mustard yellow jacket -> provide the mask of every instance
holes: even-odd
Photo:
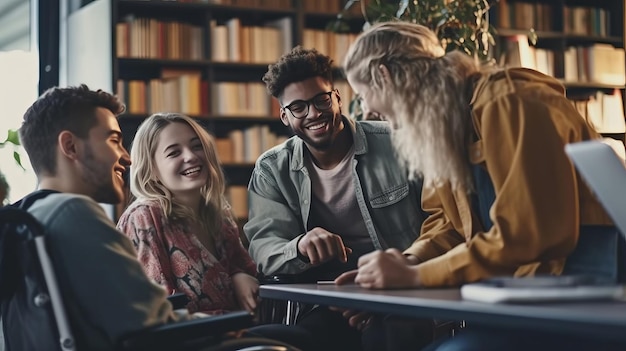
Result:
[[[423,286],[453,286],[498,275],[522,276],[537,273],[561,274],[566,256],[576,247],[580,224],[610,224],[611,221],[583,183],[564,151],[564,144],[600,137],[565,98],[563,86],[554,79],[532,70],[516,68],[483,74],[476,83],[471,101],[472,122],[479,140],[469,147],[469,162],[485,167],[493,183],[496,197],[489,213],[493,226],[486,232],[472,210],[469,194],[462,190],[454,190],[448,185],[432,188],[425,187],[422,196],[422,206],[430,215],[423,224],[420,237],[404,252],[417,257],[422,263],[416,267]]]

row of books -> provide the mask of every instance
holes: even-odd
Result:
[[[304,29],[303,34],[303,46],[307,48],[314,48],[332,58],[335,64],[339,66],[343,64],[343,60],[350,45],[356,40],[357,34],[350,34],[336,33],[324,30],[308,29]]]
[[[304,11],[309,13],[313,12],[318,13],[325,13],[338,14],[343,8],[346,2],[347,1],[329,0],[301,0]],[[361,15],[361,2],[357,2],[351,6],[349,10],[349,14],[354,15]]]
[[[215,61],[222,62],[263,63],[268,63],[275,62],[283,53],[288,52],[291,48],[292,38],[291,34],[292,22],[288,16],[277,20],[266,22],[264,26],[244,26],[239,18],[233,18],[222,24],[218,24],[216,20],[212,20],[210,24],[211,46],[211,59]]]
[[[199,60],[203,59],[203,39],[201,27],[177,22],[165,22],[150,18],[135,18],[131,16],[125,21],[116,24],[116,57],[125,58],[173,59]],[[280,19],[266,22],[263,26],[244,26],[239,18],[233,18],[222,23],[212,20],[210,26],[211,59],[217,62],[270,63],[277,61],[280,56],[291,49],[292,37],[292,20],[288,16]],[[340,66],[350,44],[356,39],[357,33],[346,34],[314,29],[303,29],[303,47],[315,48],[331,57]]]
[[[126,106],[126,112],[133,114],[149,114],[159,112],[177,112],[194,116],[208,114],[209,109],[208,104],[208,83],[201,79],[200,74],[181,74],[183,75],[173,76],[165,75],[163,78],[151,79],[147,81],[141,80],[117,80],[117,93],[118,97]]]
[[[136,18],[132,16],[127,16],[124,21],[115,24],[116,38],[116,51],[117,57],[147,58],[156,59],[176,59],[199,60],[203,58],[203,42],[202,27],[179,22],[163,21],[152,18]]]
[[[519,2],[512,2],[508,0],[500,0],[495,7],[497,14],[497,27],[505,29],[523,29],[527,30],[533,28],[539,31],[549,31],[553,30],[553,10],[550,4]]]
[[[571,81],[597,83],[622,86],[626,83],[626,68],[625,53],[623,48],[615,48],[608,44],[596,44],[586,47],[569,47],[564,54],[564,77],[567,82]]]
[[[181,74],[165,74],[160,78],[145,80],[117,80],[117,93],[120,100],[126,104],[127,112],[133,114],[149,114],[159,112],[178,112],[193,116],[198,116],[211,114],[224,117],[231,116],[259,117],[278,116],[280,108],[277,101],[269,96],[263,83],[218,82],[209,85],[201,76],[200,72],[191,72],[181,71]]]
[[[554,27],[555,8],[550,4],[522,2],[505,0],[500,0],[495,8],[497,12],[497,27],[507,29],[521,29],[528,30],[532,28],[538,31],[551,31],[560,29]],[[606,9],[601,8],[574,6],[565,6],[563,9],[563,32],[570,34],[608,36],[610,32],[610,13]]]
[[[235,129],[230,131],[226,138],[216,138],[216,144],[218,153],[220,160],[223,164],[247,164],[254,163],[263,152],[285,141],[287,137],[278,135],[270,130],[269,125],[263,124],[261,125],[254,125],[244,129]]]
[[[220,138],[216,139],[217,151],[221,162],[226,165],[231,164],[254,163],[259,156],[265,151],[276,145],[284,142],[288,138],[285,136],[279,136],[271,132],[268,125],[257,125],[241,130],[234,130],[229,133],[228,138]],[[244,185],[231,185],[227,187],[226,195],[232,209],[233,215],[238,219],[244,219],[248,217],[248,198],[247,187]]]
[[[555,51],[547,49],[533,47],[529,45],[528,38],[526,35],[518,35],[507,37],[506,39],[502,57],[500,57],[500,64],[504,66],[515,67],[522,67],[534,69],[547,75],[554,76],[555,72]]]
[[[600,133],[622,133],[626,132],[626,128],[622,94],[620,90],[615,89],[608,93],[599,91],[586,99],[582,100],[572,100],[574,105],[582,116]]]
[[[585,7],[564,7],[563,24],[565,33],[587,35],[608,36],[610,32],[609,27],[610,24],[609,19],[610,15],[606,9]]]
[[[244,83],[234,82],[218,82],[211,85],[211,112],[216,115],[225,116],[239,116],[258,117],[279,116],[279,107],[278,102],[269,95],[264,84],[255,82]]]
[[[239,117],[266,117],[270,116],[278,118],[280,107],[277,100],[269,96],[263,83],[218,82],[209,85],[201,76],[200,72],[171,70],[163,70],[162,77],[148,80],[117,80],[117,94],[119,98],[126,106],[128,114],[150,114],[158,112],[178,112],[193,116],[205,116],[209,114],[224,117],[232,116]],[[346,81],[336,81],[335,86],[340,93],[341,99],[345,108],[344,112],[347,113],[348,105],[353,98],[352,90]]]
[[[623,48],[616,48],[609,44],[597,43],[589,46],[574,46],[567,48],[563,54],[564,74],[563,79],[567,82],[582,82],[622,86],[626,84],[626,68],[625,52]],[[524,35],[518,35],[507,38],[505,50],[502,60],[505,65],[524,67],[537,70],[554,77],[555,69],[555,59],[556,51],[532,47],[528,43],[528,37]]]

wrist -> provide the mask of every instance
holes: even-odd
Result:
[[[304,254],[301,251],[299,246],[300,242],[304,236],[305,235],[301,235],[298,239],[296,243],[296,251],[298,259],[306,263],[310,263],[310,261],[308,257]]]
[[[412,276],[411,283],[412,287],[421,287],[422,285],[419,272],[417,266],[412,266],[410,267],[409,267],[412,273],[411,278]]]

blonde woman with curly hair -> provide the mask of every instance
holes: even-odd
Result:
[[[138,253],[138,258],[151,278],[171,292],[183,292],[189,297],[188,310],[216,314],[239,309],[254,310],[256,306],[258,287],[255,264],[241,243],[238,228],[231,215],[230,208],[224,196],[225,182],[212,136],[191,118],[179,114],[170,113],[152,115],[143,122],[137,132],[132,145],[131,158],[135,160],[131,169],[131,191],[136,199],[123,213],[117,227],[131,239]]]
[[[360,96],[367,113],[379,114],[392,125],[392,141],[411,174],[424,177],[422,207],[429,215],[423,224],[420,236],[403,254],[397,250],[378,251],[361,257],[358,270],[338,278],[338,283],[354,280],[364,288],[452,287],[496,276],[528,276],[536,274],[595,274],[614,281],[617,277],[617,244],[619,234],[601,207],[584,184],[564,152],[564,145],[600,137],[566,98],[564,87],[554,78],[529,69],[482,67],[462,52],[445,52],[436,35],[426,27],[408,22],[386,22],[374,26],[360,35],[345,56],[344,67],[349,83]],[[447,350],[468,349],[495,350],[541,349],[550,343],[532,333],[505,333],[490,331],[474,339],[454,338]],[[569,339],[555,338],[552,349],[580,349],[589,340]],[[473,340],[482,344],[470,349]],[[597,252],[586,251],[585,247],[593,247]]]

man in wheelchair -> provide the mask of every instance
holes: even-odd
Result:
[[[115,226],[98,203],[117,204],[124,200],[124,185],[123,174],[131,164],[129,155],[122,143],[122,133],[116,117],[125,108],[114,96],[102,91],[93,91],[84,85],[77,87],[49,89],[26,111],[20,133],[21,141],[28,155],[39,182],[39,190],[26,198],[28,203],[22,203],[40,224],[45,236],[45,242],[58,283],[70,328],[76,341],[65,342],[71,345],[45,345],[37,339],[37,323],[43,323],[20,309],[29,304],[46,303],[28,296],[21,298],[3,296],[2,310],[7,350],[35,349],[110,350],[133,346],[140,349],[165,347],[167,343],[178,346],[194,337],[209,338],[213,332],[246,327],[253,320],[245,312],[235,313],[234,319],[227,316],[215,317],[220,323],[203,323],[214,318],[198,318],[185,312],[174,311],[165,290],[148,279],[138,261],[132,244],[128,238],[116,230]],[[282,345],[284,350],[291,349],[285,344],[265,339],[248,339],[244,343],[258,345]],[[129,336],[148,335],[142,342],[128,342]],[[9,250],[5,247],[0,255],[4,267]],[[29,281],[24,282],[23,295],[28,295]],[[1,246],[7,246],[7,240],[3,240]]]

